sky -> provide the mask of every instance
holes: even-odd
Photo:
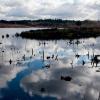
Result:
[[[100,20],[99,15],[100,17],[100,0],[0,0],[0,20],[5,20],[3,19],[10,20],[27,20],[31,19],[29,20],[42,19],[46,19],[50,18],[55,19],[55,18],[57,19],[61,19],[78,20]]]

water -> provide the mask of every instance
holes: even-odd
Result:
[[[8,28],[4,29],[0,29],[0,82],[0,100],[98,100],[100,93],[100,83],[99,85],[100,79],[100,66],[99,62],[97,64],[97,68],[95,63],[94,62],[94,66],[92,61],[93,57],[98,55],[98,60],[100,61],[99,57],[100,53],[100,41],[99,43],[100,38],[99,37],[95,39],[95,38],[84,39],[69,41],[71,40],[40,41],[34,40],[30,40],[19,38],[17,38],[13,35],[17,32],[19,32],[34,29],[38,29],[36,28],[30,28],[32,29],[24,28]],[[6,38],[6,34],[10,34],[8,38]],[[68,77],[72,78],[70,79],[72,80],[68,81]],[[4,35],[4,38],[2,38],[2,35]]]

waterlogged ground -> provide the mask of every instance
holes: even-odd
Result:
[[[100,38],[94,38],[75,40],[71,41],[69,40],[47,41],[28,40],[19,38],[17,38],[13,35],[17,32],[22,32],[20,31],[31,30],[29,29],[19,29],[14,28],[12,29],[0,29],[0,100],[99,100],[100,94],[100,65],[99,63],[100,59],[99,54],[100,56]],[[96,55],[98,55],[98,59],[97,68],[95,62],[93,66],[93,64],[91,59]],[[7,32],[9,35],[9,37],[6,37]]]

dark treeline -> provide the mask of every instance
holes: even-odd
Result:
[[[1,20],[0,19],[0,23],[7,24],[25,24],[27,25],[32,21],[28,20],[23,20],[13,21]]]
[[[88,21],[90,20],[80,21],[69,20],[55,19],[46,19],[42,20],[44,19],[40,19],[38,20],[17,20],[13,21],[15,20],[12,21],[0,20],[0,24],[16,24],[21,25],[32,26],[36,26],[51,27],[76,27],[78,25],[90,27],[95,27],[93,26],[100,27],[100,21]]]
[[[30,25],[36,26],[34,25],[39,26],[37,25],[42,26],[56,26],[54,27],[59,26],[63,26],[69,24],[73,24],[76,22],[74,21],[68,20],[54,19],[56,20],[50,19],[46,19],[44,20],[41,19],[37,20],[24,20],[12,21],[0,20],[0,23],[9,24],[19,24],[24,25],[28,25],[32,26]]]
[[[85,28],[73,29],[75,28],[71,29],[60,29],[55,28],[51,29],[47,29],[37,30],[32,30],[24,32],[21,32],[21,34],[16,33],[17,38],[19,36],[23,38],[32,39],[46,40],[50,40],[65,39],[78,39],[83,38],[96,37],[100,36],[100,29],[98,30],[93,29],[89,28]]]

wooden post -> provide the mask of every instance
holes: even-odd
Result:
[[[43,63],[44,61],[44,49],[43,51]]]

